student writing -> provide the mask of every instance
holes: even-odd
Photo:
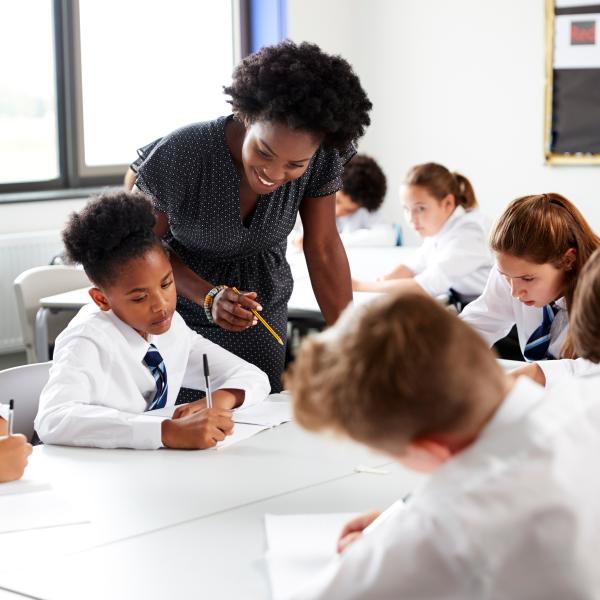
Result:
[[[481,337],[433,299],[409,292],[401,292],[347,312],[333,329],[308,339],[299,350],[290,380],[296,420],[310,430],[333,430],[390,455],[410,468],[432,474],[401,509],[393,511],[380,525],[363,534],[379,513],[371,512],[349,522],[340,538],[341,557],[294,595],[294,599],[425,598],[473,599],[490,598],[595,598],[600,582],[596,553],[600,538],[600,510],[593,500],[600,492],[596,461],[600,448],[600,405],[597,400],[598,377],[546,390],[525,376],[515,380],[503,372]],[[594,340],[596,358],[600,339]]]
[[[70,259],[82,264],[94,286],[89,293],[95,303],[84,307],[57,339],[49,381],[42,392],[35,427],[42,442],[81,446],[147,448],[204,448],[213,446],[231,432],[233,427],[230,409],[262,400],[269,392],[268,378],[261,370],[204,338],[187,327],[176,310],[176,291],[168,255],[153,231],[155,219],[151,203],[141,195],[122,192],[107,195],[91,200],[81,213],[72,216],[62,236]],[[173,406],[182,385],[201,390],[205,388],[202,360],[203,353],[210,357],[214,407],[207,409],[204,399],[176,408],[172,418],[142,417],[156,409]]]
[[[521,350],[526,360],[536,361],[518,370],[516,374],[527,374],[539,383],[552,385],[566,375],[581,373],[596,368],[584,359],[578,358],[568,337],[569,314],[578,277],[588,258],[600,244],[600,239],[592,230],[576,207],[568,199],[558,194],[550,193],[522,197],[515,200],[508,206],[493,229],[490,239],[491,248],[495,255],[496,265],[491,272],[483,294],[460,314],[461,318],[477,330],[490,345],[503,338],[516,323]]]

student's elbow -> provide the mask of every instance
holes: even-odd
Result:
[[[64,411],[56,408],[45,407],[41,405],[34,421],[34,428],[39,438],[44,444],[59,445],[69,445],[67,430],[67,424],[68,418]]]

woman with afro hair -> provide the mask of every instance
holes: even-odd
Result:
[[[244,59],[234,70],[232,84],[223,89],[230,99],[233,114],[210,121],[185,126],[138,150],[139,157],[126,177],[153,200],[157,218],[155,231],[171,249],[178,294],[177,309],[191,328],[264,370],[269,375],[272,391],[280,391],[285,351],[256,319],[250,309],[257,309],[285,342],[287,326],[287,304],[293,288],[292,274],[285,257],[286,241],[299,212],[304,226],[304,248],[312,286],[327,323],[332,324],[352,298],[348,262],[335,223],[335,194],[342,186],[343,167],[356,152],[355,144],[370,123],[369,114],[372,105],[350,65],[341,57],[328,55],[312,44],[287,41],[260,50]],[[243,290],[240,296],[231,288]]]

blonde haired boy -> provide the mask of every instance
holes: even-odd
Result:
[[[600,545],[600,479],[596,462],[600,452],[600,406],[597,382],[578,380],[577,385],[559,386],[548,392],[525,376],[512,382],[497,364],[494,356],[477,333],[428,297],[407,293],[379,299],[368,306],[347,312],[334,328],[303,343],[288,383],[293,390],[295,415],[299,423],[311,430],[332,430],[389,454],[408,467],[433,473],[421,489],[417,490],[402,509],[392,513],[380,526],[361,534],[379,513],[367,513],[347,524],[339,539],[340,558],[293,598],[445,599],[526,598],[597,598],[600,591],[600,571],[597,567],[597,549]],[[595,276],[600,281],[600,259]]]

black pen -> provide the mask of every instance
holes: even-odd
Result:
[[[14,400],[10,399],[9,403],[8,422],[8,435],[11,436],[13,435],[13,429],[14,407]]]
[[[210,380],[209,369],[208,363],[207,354],[203,354],[204,373],[206,384],[206,390],[207,408],[212,408],[212,396]]]

